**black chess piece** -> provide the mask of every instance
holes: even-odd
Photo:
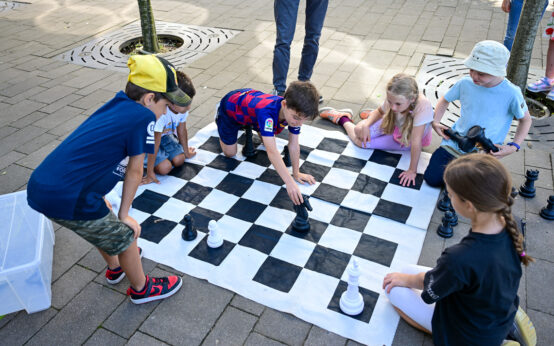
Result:
[[[186,214],[184,218],[185,227],[182,232],[182,239],[186,241],[190,241],[194,240],[197,236],[197,231],[194,229],[191,215],[190,214]]]
[[[244,129],[245,129],[245,144],[242,151],[243,156],[248,157],[255,156],[257,152],[258,151],[254,149],[253,140],[252,126],[251,125],[247,125]]]
[[[453,231],[451,223],[453,217],[452,213],[449,209],[448,211],[446,211],[443,218],[442,219],[442,224],[438,226],[437,233],[438,235],[444,238],[449,238],[453,236]]]
[[[288,149],[288,145],[285,145],[284,148],[284,153],[283,160],[286,167],[290,167],[291,165],[290,154]]]
[[[511,195],[512,198],[516,198],[518,194],[518,190],[513,186],[512,186],[510,195]]]
[[[302,195],[303,199],[303,203],[298,205],[294,205],[294,208],[297,214],[292,224],[292,229],[295,231],[304,233],[310,231],[310,225],[308,217],[308,211],[306,210],[312,211],[313,209],[309,201],[309,196]]]
[[[447,192],[445,188],[442,199],[438,202],[437,207],[440,210],[445,212],[452,209],[451,202]]]
[[[554,195],[550,195],[547,201],[547,206],[541,209],[540,214],[540,216],[548,220],[554,220]]]
[[[527,198],[531,198],[535,197],[536,190],[534,186],[534,180],[535,182],[538,178],[539,172],[538,170],[527,170],[526,173],[526,180],[523,185],[520,186],[519,193],[522,196]]]
[[[451,207],[450,211],[452,214],[452,218],[450,224],[453,228],[454,227],[458,225],[458,217],[454,209],[452,208]]]

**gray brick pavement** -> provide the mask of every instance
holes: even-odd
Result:
[[[310,345],[358,345],[287,314],[281,313],[198,279],[185,276],[183,290],[165,302],[136,306],[124,297],[128,279],[112,287],[104,282],[104,261],[91,246],[66,228],[57,227],[52,278],[52,308],[28,316],[24,311],[8,315],[0,320],[0,338],[8,344],[42,344],[47,343],[101,345],[230,344],[261,345],[301,344]],[[136,4],[121,0],[91,4],[81,0],[62,4],[39,0],[21,9],[0,15],[0,194],[24,189],[32,171],[57,144],[125,84],[125,74],[93,69],[56,60],[57,55],[106,31],[121,27],[138,18]],[[356,112],[364,107],[376,107],[382,102],[385,84],[392,74],[402,71],[415,74],[425,54],[439,54],[464,58],[478,40],[488,39],[502,40],[506,17],[497,4],[486,1],[437,0],[389,1],[336,0],[330,3],[321,40],[320,53],[312,79],[325,98],[325,105],[351,108]],[[156,20],[244,30],[225,45],[183,69],[193,78],[197,91],[188,123],[190,137],[211,121],[215,104],[228,90],[245,86],[271,90],[271,65],[275,34],[271,0],[240,1],[196,1],[154,3]],[[525,271],[520,290],[521,304],[526,307],[537,328],[540,344],[554,344],[554,307],[548,294],[554,282],[551,225],[537,215],[553,188],[552,154],[527,148],[502,160],[511,172],[516,188],[523,183],[526,168],[540,169],[536,198],[530,199],[516,198],[514,215],[528,219],[527,251],[538,260]],[[461,220],[452,239],[444,240],[435,233],[443,213],[434,212],[418,263],[432,267],[444,248],[457,242],[469,228],[467,221]],[[400,321],[393,345],[432,345],[429,338]],[[304,18],[301,10],[293,44],[289,79],[296,77],[302,44]],[[531,63],[540,68],[544,67],[547,41],[538,34]],[[145,271],[154,275],[177,271],[143,258]],[[319,126],[329,126],[324,122],[314,121]]]

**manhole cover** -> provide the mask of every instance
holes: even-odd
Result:
[[[449,57],[427,55],[424,60],[421,68],[416,78],[419,85],[425,95],[435,107],[440,97],[444,95],[458,80],[464,76],[469,74],[469,69],[463,63],[463,59],[457,59]],[[459,101],[455,101],[450,104],[441,121],[445,125],[451,127],[456,120],[460,117],[460,105]],[[543,77],[544,71],[530,68],[528,78],[531,82]],[[509,133],[509,137],[513,139],[517,125],[517,121],[513,121]]]
[[[121,45],[130,40],[142,36],[140,22],[134,22],[116,31],[97,38],[58,56],[59,59],[73,63],[94,68],[105,69],[127,72],[127,64],[128,56],[120,52]],[[235,30],[170,23],[156,21],[156,31],[158,35],[172,35],[181,38],[184,42],[182,46],[170,52],[159,55],[173,63],[176,67],[180,67],[206,55],[222,45],[241,31]]]
[[[3,12],[5,12],[16,9],[20,7],[22,7],[28,4],[28,3],[19,2],[1,1],[0,2],[0,13]]]

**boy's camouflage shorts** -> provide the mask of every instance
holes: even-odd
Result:
[[[130,227],[126,225],[111,211],[105,217],[94,220],[68,220],[51,218],[51,220],[73,231],[96,247],[99,248],[111,256],[117,255],[126,250],[134,240],[134,232]]]

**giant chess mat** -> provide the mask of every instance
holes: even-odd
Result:
[[[431,155],[422,153],[418,169],[417,186],[408,188],[400,186],[398,175],[409,166],[410,152],[392,152],[358,148],[342,133],[304,125],[300,137],[301,150],[300,171],[313,175],[318,182],[314,185],[301,185],[302,193],[309,195],[313,211],[309,213],[311,229],[308,233],[297,233],[290,228],[296,214],[281,179],[271,165],[263,146],[259,145],[257,155],[246,159],[239,154],[233,159],[221,155],[216,126],[212,123],[197,133],[188,143],[197,148],[197,155],[167,176],[159,178],[162,184],[149,184],[139,188],[130,213],[143,227],[139,242],[145,257],[230,290],[269,307],[293,314],[306,321],[343,336],[369,345],[391,345],[399,319],[381,287],[384,276],[408,263],[417,263],[439,191],[423,183],[422,174]],[[358,285],[365,304],[363,312],[355,317],[343,314],[339,307],[340,295],[346,290],[348,278],[347,265],[356,258],[361,272]],[[216,219],[225,244],[213,250],[207,246],[207,223]],[[192,217],[199,237],[189,243],[181,238],[184,227],[183,218],[188,212]],[[282,151],[287,142],[285,133],[276,138],[278,149]],[[239,153],[245,138],[239,137]]]

